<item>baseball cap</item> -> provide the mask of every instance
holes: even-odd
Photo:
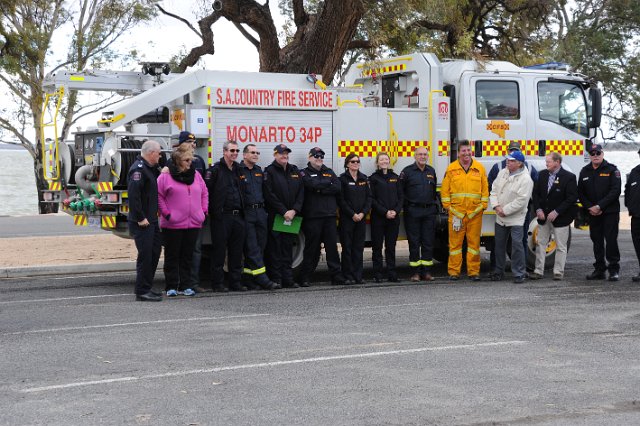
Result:
[[[286,152],[289,153],[291,152],[291,149],[289,148],[284,144],[278,144],[274,149],[274,153],[277,153],[282,154]]]
[[[525,160],[524,155],[519,151],[514,151],[508,154],[506,158],[508,160],[514,160],[522,162],[526,161]]]
[[[179,133],[178,144],[180,144],[187,141],[188,140],[194,140],[196,139],[194,135],[190,132],[186,131],[183,131]]]
[[[325,152],[319,147],[315,147],[309,150],[309,156],[318,155],[325,155]]]
[[[603,150],[602,146],[598,144],[593,144],[589,150],[589,152],[590,154],[594,152],[603,151]]]
[[[521,143],[517,141],[512,141],[508,146],[508,151],[515,150],[521,150]]]

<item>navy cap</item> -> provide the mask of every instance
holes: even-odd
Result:
[[[517,141],[512,141],[508,146],[508,151],[517,150],[521,151],[521,143]]]
[[[183,131],[179,133],[178,144],[180,144],[189,140],[194,140],[196,139],[194,135],[190,132],[186,131]]]
[[[515,160],[520,162],[524,162],[525,160],[524,156],[521,151],[517,150],[512,152],[507,155],[506,159],[509,160]]]
[[[589,150],[590,155],[592,152],[603,151],[603,150],[602,146],[598,144],[593,144]]]
[[[318,155],[318,154],[323,155],[325,155],[325,152],[319,147],[315,147],[309,150],[309,156]]]
[[[290,148],[289,148],[284,144],[278,144],[274,149],[274,153],[277,153],[282,154],[286,152],[288,153],[292,152]]]

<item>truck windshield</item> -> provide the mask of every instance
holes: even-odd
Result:
[[[550,121],[558,124],[583,136],[588,136],[589,132],[587,125],[587,109],[586,100],[582,89],[579,85],[563,82],[538,82],[538,100],[539,116],[541,120]]]

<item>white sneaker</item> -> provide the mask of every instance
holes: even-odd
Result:
[[[196,294],[196,293],[193,289],[189,288],[180,293],[185,296],[195,296]]]
[[[176,297],[178,294],[176,290],[172,289],[166,292],[166,296],[169,297]]]

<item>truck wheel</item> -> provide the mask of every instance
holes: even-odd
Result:
[[[294,271],[294,276],[296,275],[302,262],[303,258],[303,254],[305,242],[305,238],[303,233],[301,230],[296,236],[295,241],[294,239],[292,262],[292,267]]]
[[[530,222],[528,233],[527,254],[527,268],[533,270],[535,267],[535,257],[536,259],[535,248],[537,243],[538,227],[537,219]],[[553,233],[546,248],[545,269],[551,269],[554,264],[557,245]],[[567,250],[570,249],[572,233],[570,226],[567,244]]]

